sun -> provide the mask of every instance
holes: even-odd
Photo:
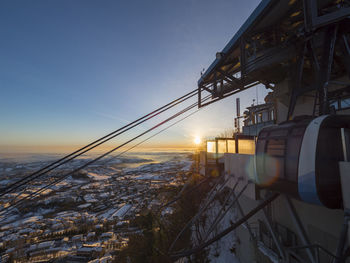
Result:
[[[199,145],[201,142],[201,138],[198,136],[197,135],[194,139],[194,143],[197,145]]]

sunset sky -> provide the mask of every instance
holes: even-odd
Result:
[[[170,101],[196,88],[201,69],[208,67],[214,61],[216,52],[221,50],[244,22],[258,4],[259,0],[187,0],[111,1],[69,0],[49,1],[45,0],[25,1],[9,0],[0,2],[0,86],[1,90],[0,103],[0,152],[43,151],[55,151],[72,148],[85,144],[110,132]],[[205,109],[150,141],[146,146],[152,147],[163,146],[192,146],[195,136],[205,137],[214,136],[226,129],[232,129],[235,110],[235,97],[230,97]],[[112,141],[115,144],[135,135],[152,126],[169,115],[162,115],[162,117],[143,125],[117,140]],[[256,88],[240,94],[242,112],[256,97]],[[261,103],[267,90],[259,86],[258,94]]]

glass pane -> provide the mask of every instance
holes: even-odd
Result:
[[[226,140],[218,140],[218,153],[225,153],[227,152],[226,145]]]
[[[241,154],[255,154],[255,141],[253,140],[240,139],[238,143],[238,153]]]
[[[285,147],[286,149],[285,140],[283,139],[270,139],[268,142],[267,147],[267,151],[266,151],[269,156],[280,157],[284,157],[285,153]]]
[[[338,101],[335,101],[331,103],[330,104],[331,108],[333,105],[336,111],[337,110],[339,109],[338,105]]]
[[[236,153],[235,144],[235,140],[229,140],[227,141],[228,147],[227,152],[230,153]]]
[[[347,99],[342,99],[341,102],[341,106],[342,110],[344,108],[349,108],[350,106],[350,98],[345,98]]]
[[[269,112],[268,111],[264,111],[262,114],[262,122],[267,122],[269,119]]]
[[[212,153],[216,153],[216,145],[215,141],[208,141],[207,144],[207,152]]]
[[[263,122],[262,115],[262,113],[260,113],[258,114],[259,122],[259,123]]]

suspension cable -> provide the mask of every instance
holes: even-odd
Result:
[[[115,158],[119,157],[127,152],[128,152],[133,149],[147,141],[158,135],[168,129],[172,127],[178,123],[190,117],[199,111],[201,108],[189,114],[177,121],[166,127],[154,134],[148,137],[142,141],[138,143],[124,151],[117,155],[107,160],[106,160],[104,164],[106,164],[112,160],[117,159]],[[208,99],[204,99],[205,101]]]
[[[124,143],[116,147],[94,159],[66,174],[65,174],[47,185],[42,187],[36,191],[31,193],[28,195],[17,201],[16,201],[9,206],[0,210],[0,213],[4,212],[4,211],[8,213],[9,212],[13,210],[16,206],[20,204],[26,200],[31,199],[37,196],[46,189],[53,185],[54,185],[58,183],[66,178],[71,175],[103,158],[108,155],[124,146],[146,134],[166,123],[197,106],[198,106],[198,102],[196,102],[168,118],[142,133],[136,136]],[[209,99],[210,95],[209,95],[204,98],[203,97],[203,101]]]
[[[217,193],[219,193],[226,184],[228,180],[224,180],[219,188],[220,189],[216,189],[220,182],[222,177],[221,176],[213,187],[211,191],[208,195],[209,197],[206,201],[204,205],[195,216],[194,215],[188,223],[187,221],[187,223],[178,234],[168,249],[169,253],[171,252],[177,241],[182,235],[203,213],[211,203],[214,199]]]
[[[64,164],[91,150],[104,143],[129,130],[162,113],[196,95],[197,95],[198,91],[194,90],[190,92],[157,109],[126,125],[98,139],[93,142],[62,158],[29,175],[21,179],[7,187],[6,186],[6,190],[0,193],[0,197],[11,192],[33,180],[43,175]]]
[[[182,191],[175,197],[171,200],[161,206],[158,210],[159,213],[163,208],[164,208],[169,206],[177,201],[185,194],[189,193],[191,191],[196,191],[198,190],[200,186],[207,182],[211,179],[211,177],[207,177],[200,182],[194,186],[192,187],[188,190],[185,189]]]
[[[238,200],[239,198],[243,193],[246,189],[248,187],[249,183],[247,183],[241,190],[238,194],[229,205],[227,209],[221,215],[221,211],[220,214],[219,212],[213,223],[207,232],[205,236],[204,241],[206,241],[209,237],[211,233],[215,228],[220,221],[224,218],[227,213],[234,205]]]
[[[198,246],[189,250],[176,252],[170,255],[170,257],[174,260],[176,260],[183,257],[186,257],[199,252],[206,247],[217,241],[228,234],[234,230],[239,226],[245,222],[270,203],[276,199],[279,195],[279,193],[274,193],[273,195],[267,198],[261,203],[254,208],[247,214],[239,220],[229,227],[224,230],[214,237]]]
[[[215,227],[217,224],[217,223],[221,221],[222,212],[224,209],[224,215],[226,214],[225,209],[225,208],[228,203],[230,198],[238,185],[240,181],[238,179],[237,181],[233,187],[232,188],[227,195],[226,199],[225,199],[223,204],[222,207],[223,207],[218,213],[213,221],[212,225],[209,228],[209,229],[205,235],[204,239],[202,240],[206,241],[209,236],[211,232]],[[227,211],[230,209],[230,205],[229,205],[226,211]]]

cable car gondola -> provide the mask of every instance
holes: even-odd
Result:
[[[338,162],[344,160],[344,158],[341,135],[341,127],[349,133],[350,127],[350,115],[324,115],[316,118],[308,117],[301,117],[276,125],[265,127],[259,132],[256,149],[256,180],[259,185],[283,193],[290,195],[302,201],[335,209],[342,208],[342,197],[341,186]]]

